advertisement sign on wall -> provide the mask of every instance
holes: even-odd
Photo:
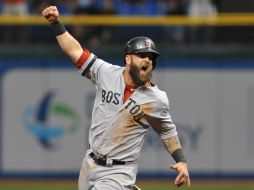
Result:
[[[88,147],[88,132],[95,93],[95,89],[90,81],[81,77],[75,69],[58,68],[48,70],[41,68],[34,68],[26,69],[22,68],[12,69],[5,73],[2,78],[2,90],[1,153],[1,168],[4,173],[13,172],[78,172],[85,152]],[[168,93],[171,115],[176,125],[190,168],[191,172],[207,173],[226,172],[254,172],[254,150],[253,146],[254,132],[253,128],[254,104],[254,70],[224,70],[218,71],[210,69],[196,69],[185,70],[171,68],[154,71],[153,82],[159,84],[159,88]],[[139,161],[139,171],[144,173],[169,172],[169,165],[174,162],[165,149],[156,133],[151,129],[146,137]]]

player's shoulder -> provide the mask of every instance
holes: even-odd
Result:
[[[121,66],[110,63],[102,59],[98,58],[96,61],[100,66],[101,67],[108,70],[112,72],[117,71],[122,71],[124,68]]]
[[[153,85],[150,87],[149,88],[151,92],[152,96],[154,96],[157,101],[159,101],[156,103],[159,103],[163,105],[168,105],[168,97],[166,92],[162,90],[156,85]]]

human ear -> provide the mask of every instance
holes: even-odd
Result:
[[[130,55],[126,55],[125,58],[125,63],[126,65],[130,65],[131,61],[131,59]]]

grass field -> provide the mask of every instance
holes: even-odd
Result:
[[[77,190],[77,185],[76,181],[37,181],[39,180],[34,181],[30,180],[21,181],[1,180],[0,183],[0,190]],[[192,181],[191,187],[190,189],[193,190],[254,190],[254,181],[237,181],[233,180],[235,181],[205,181],[207,182],[201,181]],[[137,183],[139,187],[140,187],[144,190],[172,190],[176,189],[181,190],[185,190],[189,189],[185,186],[178,188],[173,186],[171,181],[165,182],[167,181],[141,181]]]

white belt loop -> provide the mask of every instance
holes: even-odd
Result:
[[[106,158],[106,166],[108,167],[112,167],[113,165],[113,160],[108,158]]]

